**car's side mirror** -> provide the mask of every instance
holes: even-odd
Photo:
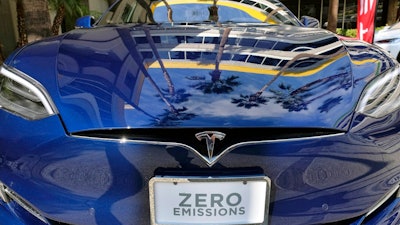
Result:
[[[91,16],[84,16],[82,17],[81,17],[76,20],[75,27],[78,28],[92,28],[95,22],[94,18]]]
[[[302,16],[301,18],[301,22],[307,27],[315,28],[319,28],[320,26],[319,20],[313,17],[307,16]]]

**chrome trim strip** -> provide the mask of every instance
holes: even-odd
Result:
[[[373,213],[380,207],[391,197],[395,194],[396,190],[398,193],[396,195],[398,198],[400,191],[400,184],[399,184],[395,186],[386,193],[374,206],[370,207],[369,211],[364,215],[364,219],[366,218]]]
[[[0,183],[0,191],[2,200],[6,203],[8,203],[12,200],[14,201],[23,208],[35,217],[41,221],[46,224],[50,224],[45,217],[40,214],[39,211],[32,206],[25,200],[19,196],[13,191],[6,186],[1,182]]]
[[[195,149],[185,144],[174,142],[151,141],[139,140],[131,140],[125,137],[123,137],[120,139],[104,138],[84,136],[76,135],[72,134],[71,136],[74,137],[93,140],[103,140],[115,142],[117,140],[122,144],[128,143],[141,144],[160,145],[180,147],[184,148],[190,151],[196,155],[202,160],[210,167],[211,167],[221,159],[225,155],[231,151],[237,148],[249,145],[263,144],[270,143],[278,143],[290,141],[296,141],[311,140],[324,138],[329,137],[333,137],[340,136],[345,134],[343,131],[342,133],[334,134],[324,135],[309,137],[285,139],[274,140],[252,141],[243,142],[232,145],[225,149],[217,156],[213,157],[209,159],[201,154]]]
[[[5,190],[6,188],[0,181],[0,197],[3,202],[8,203],[11,201],[7,194]]]

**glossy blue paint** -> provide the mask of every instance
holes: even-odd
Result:
[[[49,218],[75,224],[96,224],[107,219],[112,225],[122,220],[140,224],[148,218],[148,191],[145,185],[158,168],[182,168],[182,170],[197,170],[206,169],[206,165],[190,151],[177,147],[172,148],[165,145],[154,145],[114,141],[105,141],[75,137],[69,137],[59,134],[59,137],[51,138],[46,142],[32,142],[40,138],[25,139],[28,145],[35,146],[30,152],[26,152],[27,147],[10,151],[3,159],[0,175],[5,183],[37,207]],[[397,157],[398,151],[382,154],[372,140],[369,145],[362,136],[367,136],[372,133],[378,136],[381,127],[377,126],[371,131],[362,130],[351,135],[343,135],[321,138],[244,146],[233,150],[219,161],[211,175],[219,171],[239,168],[258,167],[274,181],[274,197],[271,210],[271,224],[280,224],[288,220],[293,224],[306,224],[321,221],[334,221],[342,218],[355,217],[363,213],[397,182],[390,181],[399,174],[399,168],[395,163],[381,156]],[[0,135],[14,141],[13,136],[22,132],[18,131],[9,131]],[[386,134],[382,138],[386,139],[392,135],[397,136],[398,131],[394,131],[390,135]],[[59,126],[51,129],[55,134],[63,128]],[[36,122],[43,125],[51,124],[48,120]],[[38,136],[49,137],[45,132],[38,132]],[[115,216],[112,211],[117,208],[121,210]],[[57,198],[57,207],[51,203]],[[30,125],[25,129],[33,129]],[[331,190],[327,194],[324,190]]]
[[[1,223],[5,225],[7,224],[24,225],[26,225],[25,224],[21,222],[19,218],[12,214],[4,207],[4,203],[1,203],[0,210],[0,216],[2,219]]]
[[[381,211],[371,219],[367,221],[365,221],[365,217],[360,218],[359,220],[351,224],[354,225],[359,225],[363,224],[370,225],[381,224],[394,225],[399,223],[399,208],[400,198],[396,198],[388,205]]]
[[[43,225],[48,224],[41,221],[39,220],[33,216],[28,212],[13,202],[7,203],[6,203],[2,201],[0,203],[0,217],[1,219],[0,224],[5,225]]]
[[[58,61],[60,96],[60,101],[69,103],[59,110],[78,116],[64,119],[71,132],[89,129],[124,127],[173,126],[177,124],[188,127],[199,125],[221,127],[228,126],[292,126],[305,127],[309,126],[334,128],[346,130],[348,127],[337,127],[341,124],[349,123],[341,119],[348,119],[358,99],[351,99],[352,85],[351,63],[348,56],[340,53],[341,42],[329,33],[322,34],[317,38],[327,40],[321,44],[337,44],[337,49],[331,53],[332,57],[336,57],[334,62],[330,57],[308,61],[300,60],[279,66],[261,73],[254,68],[261,62],[253,61],[241,62],[240,72],[230,69],[228,63],[235,63],[234,53],[224,52],[230,59],[227,63],[227,69],[218,71],[220,78],[214,81],[212,75],[214,62],[206,55],[188,58],[189,52],[175,52],[178,62],[170,61],[172,51],[163,55],[170,65],[166,65],[176,96],[170,96],[168,84],[164,78],[162,68],[152,68],[156,63],[150,45],[140,38],[145,38],[145,28],[136,26],[132,32],[130,28],[114,28],[100,29],[88,33],[79,30],[70,34],[62,40]],[[153,36],[152,38],[188,39],[205,32],[222,32],[222,29],[185,29],[186,35],[182,35],[181,28],[166,28],[162,32],[164,36]],[[175,111],[184,109],[184,114],[189,116],[191,120],[181,120],[174,123],[164,120],[172,103]],[[261,90],[261,94],[253,106],[244,105],[247,97],[257,94]],[[182,59],[193,64],[198,63],[208,65],[206,70],[199,66],[177,69],[184,63]],[[265,92],[262,89],[279,71],[283,73]],[[279,41],[274,41],[273,50],[293,49],[288,44],[280,47]],[[304,30],[293,28],[287,34],[282,32],[278,35],[304,34]],[[146,61],[154,64],[149,68],[139,67]],[[207,45],[202,46],[197,44],[195,51],[201,52]],[[311,39],[301,44],[305,45],[317,44]],[[278,32],[278,28],[268,28],[265,32]],[[89,111],[82,111],[86,104],[92,105]],[[218,103],[210,107],[206,100]],[[274,35],[265,40],[274,40]],[[95,42],[84,41],[94,39],[98,40]],[[208,105],[202,106],[199,102],[204,102]],[[180,36],[170,35],[178,32]],[[171,48],[179,43],[175,41]],[[281,69],[288,70],[287,75]],[[314,113],[308,113],[311,107]],[[270,49],[264,48],[265,54]],[[91,115],[96,115],[96,121]],[[297,67],[299,71],[293,73]],[[281,98],[288,98],[284,102]],[[308,74],[307,71],[316,71]],[[125,67],[127,71],[120,70]],[[254,32],[254,36],[260,35]],[[206,119],[201,115],[207,115]],[[110,112],[114,110],[116,114]]]
[[[17,51],[6,61],[7,65],[25,73],[43,86],[59,113],[39,120],[27,120],[0,108],[0,181],[51,221],[73,224],[141,224],[150,224],[149,181],[153,176],[201,176],[212,177],[250,175],[267,175],[272,182],[269,224],[303,224],[346,223],[366,221],[370,224],[397,220],[398,199],[392,198],[370,217],[362,218],[388,193],[398,187],[400,171],[399,133],[400,111],[396,109],[379,118],[371,118],[357,108],[361,97],[372,81],[398,66],[397,62],[375,47],[361,42],[339,40],[334,34],[317,29],[284,25],[256,25],[252,29],[240,24],[229,24],[229,28],[213,25],[160,24],[126,24],[75,30],[64,35],[28,45]],[[200,156],[205,154],[205,144],[196,140],[195,133],[209,130],[227,133],[224,141],[215,144],[215,154],[222,156],[210,167]],[[30,224],[27,219],[9,213],[22,208],[2,202],[0,212],[7,220]]]

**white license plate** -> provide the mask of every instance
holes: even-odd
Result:
[[[247,177],[223,179],[219,178],[199,178],[155,177],[150,180],[150,196],[151,216],[152,224],[157,225],[166,225],[177,224],[181,225],[190,224],[267,224],[270,187],[270,179],[266,177]]]

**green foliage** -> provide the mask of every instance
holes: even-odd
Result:
[[[89,15],[89,10],[87,6],[87,5],[82,4],[82,1],[80,0],[48,0],[50,7],[56,10],[62,6],[64,7],[67,15],[75,17],[80,17],[85,15]]]
[[[357,29],[344,29],[338,28],[336,32],[338,32],[336,33],[343,36],[355,38],[357,35]],[[378,31],[384,28],[385,27],[376,27],[375,31]]]
[[[102,15],[103,13],[102,12],[94,11],[93,10],[88,14],[85,15],[90,15],[94,17],[95,20],[99,19]]]
[[[357,29],[344,29],[338,28],[336,33],[343,36],[350,37],[351,37],[355,38],[357,35]]]

